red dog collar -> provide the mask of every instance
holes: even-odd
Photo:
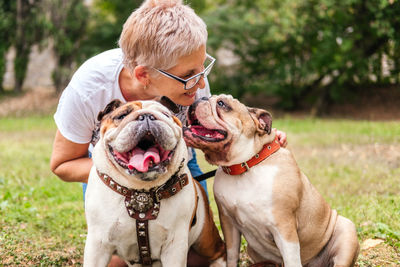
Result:
[[[274,140],[270,143],[266,144],[260,152],[247,161],[242,163],[229,166],[222,166],[223,171],[228,174],[231,175],[238,175],[243,173],[249,170],[250,168],[259,163],[268,157],[272,154],[279,150],[280,146],[277,135]]]

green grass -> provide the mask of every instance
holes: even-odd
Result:
[[[81,185],[76,183],[67,183],[60,180],[50,172],[49,163],[54,135],[56,129],[51,116],[33,116],[25,118],[0,118],[0,266],[75,266],[81,264],[86,233]],[[273,126],[287,133],[289,145],[301,168],[333,208],[337,209],[339,213],[353,220],[357,227],[360,242],[368,238],[382,238],[395,252],[389,260],[394,266],[399,264],[400,238],[400,122],[381,122],[338,120],[298,119],[286,117],[275,121]],[[202,155],[198,152],[199,163],[204,171],[215,168],[206,163]],[[361,256],[359,262],[359,266],[374,266],[373,260]],[[216,208],[212,194],[212,180],[209,180],[210,199],[216,217]]]
[[[0,265],[11,266],[31,265],[49,266],[54,265],[59,266],[69,264],[73,265],[75,261],[81,259],[86,229],[83,206],[81,185],[63,182],[53,175],[49,168],[49,163],[55,130],[51,116],[46,117],[14,118],[6,118],[0,119],[0,225],[1,232],[0,237]]]

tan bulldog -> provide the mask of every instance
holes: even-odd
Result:
[[[221,224],[227,248],[227,266],[237,266],[242,233],[248,243],[248,253],[255,266],[283,266],[287,267],[312,266],[318,267],[337,266],[353,266],[358,256],[359,246],[355,226],[350,220],[339,215],[325,201],[300,170],[290,151],[279,146],[275,131],[271,129],[272,120],[270,114],[264,110],[247,107],[228,95],[219,95],[195,102],[188,111],[189,126],[183,130],[186,144],[203,150],[208,161],[212,164],[219,165],[214,182],[214,194],[219,210]]]
[[[186,164],[188,159],[187,148],[183,139],[181,122],[165,107],[156,101],[131,102],[123,104],[118,100],[113,100],[97,118],[101,121],[100,138],[93,151],[93,166],[91,170],[86,193],[85,209],[88,231],[84,254],[84,266],[96,267],[107,266],[112,254],[117,254],[130,266],[186,266],[188,250],[191,246],[199,254],[209,259],[212,266],[225,266],[225,246],[214,223],[204,190],[191,176]]]

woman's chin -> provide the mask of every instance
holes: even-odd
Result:
[[[184,94],[177,98],[170,98],[174,103],[183,106],[189,106],[194,103],[196,94],[190,95]]]

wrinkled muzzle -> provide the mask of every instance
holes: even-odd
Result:
[[[106,133],[105,138],[105,142],[115,161],[122,167],[126,169],[131,174],[138,172],[144,173],[151,171],[163,171],[165,167],[169,162],[178,143],[180,136],[177,137],[177,132],[169,125],[165,122],[158,120],[151,114],[142,114],[135,120],[127,123],[121,129],[117,128]]]

